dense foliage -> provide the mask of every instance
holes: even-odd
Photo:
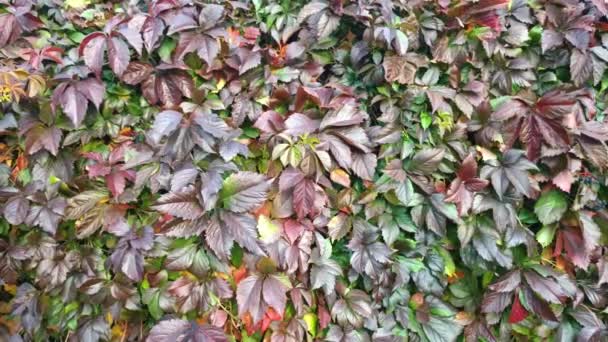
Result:
[[[605,110],[608,85],[608,7],[603,0],[311,0],[198,1],[194,0],[0,0],[0,340],[5,341],[431,341],[600,341],[608,339],[608,179],[608,123]]]

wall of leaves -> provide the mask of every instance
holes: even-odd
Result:
[[[230,1],[174,0],[0,0],[0,341],[275,341],[430,341],[605,341],[608,337],[608,201],[608,120],[606,114],[608,47],[608,5],[602,0],[240,0]]]

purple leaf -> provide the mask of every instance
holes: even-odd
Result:
[[[222,195],[224,206],[229,210],[236,213],[243,213],[256,208],[264,202],[271,183],[262,175],[250,172],[239,172],[229,176],[224,182],[222,190]]]

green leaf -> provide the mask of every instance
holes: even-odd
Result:
[[[311,312],[307,313],[303,316],[303,319],[306,324],[306,328],[309,333],[314,337],[317,333],[317,326],[318,318],[316,314],[314,313],[309,313]]]
[[[456,271],[456,267],[454,262],[449,252],[443,248],[440,247],[436,249],[439,254],[442,258],[444,262],[444,274],[448,276],[452,276],[454,275]]]
[[[163,61],[170,61],[171,59],[171,55],[177,44],[174,40],[170,39],[164,39],[158,50],[159,55]]]
[[[153,317],[157,320],[158,320],[162,317],[164,313],[162,309],[160,307],[160,292],[156,291],[152,296],[151,300],[148,304],[148,310],[152,316]]]
[[[430,114],[426,112],[422,112],[420,115],[421,123],[422,127],[426,130],[427,129],[431,126],[432,122],[432,118]]]
[[[535,204],[534,211],[542,224],[548,225],[559,221],[568,208],[568,203],[566,195],[560,191],[554,189],[543,194]]]
[[[546,247],[552,243],[554,238],[557,226],[557,225],[553,224],[555,225],[546,225],[544,226],[537,232],[536,236],[536,240],[540,243],[543,248]]]

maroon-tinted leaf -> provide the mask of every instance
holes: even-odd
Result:
[[[182,114],[178,112],[171,110],[167,110],[157,114],[150,135],[152,140],[157,143],[164,137],[172,133],[178,126],[182,119]]]
[[[457,174],[457,178],[450,184],[445,201],[456,204],[460,215],[466,215],[472,207],[474,193],[482,190],[490,183],[486,180],[477,178],[477,163],[473,154],[471,154],[464,159],[460,168]]]
[[[423,174],[427,174],[431,173],[435,171],[442,160],[445,153],[443,149],[439,148],[433,148],[429,149],[425,149],[417,153],[413,158],[410,165],[409,170]]]
[[[529,310],[543,319],[551,321],[558,321],[550,306],[545,302],[537,297],[530,288],[525,287],[523,290],[523,296],[527,305]]]
[[[169,319],[160,322],[151,329],[150,334],[146,340],[148,342],[156,342],[175,341],[184,342],[189,341],[212,342],[227,342],[228,340],[222,329],[208,324],[200,324],[195,321],[190,322],[179,319]]]
[[[305,217],[314,211],[315,189],[315,183],[311,180],[307,178],[304,178],[295,185],[293,197],[293,205],[294,209],[297,214],[299,219],[301,219]]]
[[[26,282],[18,286],[15,297],[12,304],[12,310],[11,314],[17,317],[20,317],[21,324],[28,332],[32,332],[40,325],[42,318],[42,314],[39,302],[39,291],[32,285]]]
[[[103,65],[104,57],[104,53],[106,49],[106,37],[103,33],[99,32],[95,32],[85,37],[81,43],[80,48],[80,53],[83,57],[85,63],[95,74],[99,76],[101,72]]]
[[[129,234],[122,237],[119,241],[115,249],[110,258],[112,264],[114,269],[122,271],[129,278],[134,281],[139,281],[142,279],[143,275],[144,253],[152,248],[153,240],[153,232],[151,227],[145,227],[139,234],[133,231]]]
[[[553,280],[548,278],[544,278],[535,272],[524,272],[524,277],[532,290],[542,298],[547,301],[551,303],[559,304],[566,299],[568,295],[562,288],[559,284]]]
[[[472,323],[468,325],[464,329],[464,333],[466,342],[476,342],[483,338],[490,342],[495,342],[498,340],[494,336],[492,332],[484,321],[480,320],[477,320]]]
[[[52,98],[52,103],[54,110],[60,105],[63,111],[71,121],[75,127],[79,127],[84,119],[87,111],[88,101],[92,103],[99,109],[105,93],[105,85],[99,80],[92,78],[78,81],[70,81],[60,84],[53,93]]]
[[[365,318],[369,318],[372,313],[369,297],[365,292],[357,289],[352,289],[346,293],[343,297],[336,302],[331,310],[331,315],[339,324],[344,325],[350,324],[356,327],[361,327]]]
[[[322,118],[320,125],[320,129],[322,130],[329,127],[338,127],[354,125],[359,124],[365,120],[365,116],[360,112],[354,106],[350,105],[345,105],[337,110],[331,111]]]
[[[106,319],[102,316],[97,316],[97,317],[88,319],[84,319],[81,323],[79,327],[76,335],[79,341],[99,341],[103,340],[108,339],[111,333],[110,331],[110,327]]]
[[[178,59],[182,59],[188,52],[196,52],[200,58],[202,58],[208,65],[212,65],[213,61],[219,52],[219,46],[215,38],[213,38],[207,35],[194,32],[181,32],[178,44],[176,48],[175,53]]]
[[[270,274],[266,275],[260,274],[253,274],[241,281],[237,287],[237,299],[239,315],[242,316],[249,312],[252,317],[254,325],[261,320],[268,307],[272,307],[276,311],[282,316],[287,300],[286,293],[291,287],[290,281],[286,276],[277,274]]]
[[[239,172],[229,176],[224,182],[222,190],[222,198],[225,208],[236,213],[241,213],[249,211],[258,207],[265,201],[267,192],[270,187],[270,182],[262,175],[250,172]]]
[[[403,84],[409,84],[413,83],[418,68],[425,66],[428,62],[425,57],[412,53],[401,56],[386,56],[384,59],[383,65],[385,77],[388,82],[397,82]]]
[[[196,192],[194,187],[190,186],[180,192],[171,192],[161,196],[153,207],[155,209],[167,214],[185,219],[192,220],[200,218],[204,212],[196,196]]]
[[[489,313],[502,313],[505,309],[507,307],[511,304],[512,297],[512,293],[494,292],[485,295],[482,302],[481,307],[482,312]]]
[[[39,226],[45,231],[52,235],[54,235],[57,229],[59,223],[63,216],[67,204],[64,198],[54,198],[45,203],[34,204],[30,207],[30,211],[25,219],[26,224],[33,226]]]
[[[130,63],[129,64],[126,69],[122,76],[123,81],[128,84],[133,85],[139,84],[148,78],[153,72],[154,68],[149,64],[135,61]]]
[[[501,277],[495,282],[488,287],[493,291],[499,292],[506,293],[514,291],[516,287],[518,287],[521,282],[521,272],[517,269],[506,274]]]
[[[563,90],[558,89],[547,93],[537,100],[533,106],[525,105],[520,99],[512,99],[501,106],[492,116],[493,120],[501,121],[510,120],[507,129],[507,133],[512,136],[511,140],[513,141],[518,138],[527,146],[527,159],[536,160],[540,155],[540,151],[543,144],[553,148],[564,148],[568,146],[570,141],[568,133],[562,125],[562,118],[571,111],[576,102],[572,94]]]
[[[591,53],[586,51],[582,51],[577,49],[573,49],[570,60],[570,72],[575,85],[580,86],[592,76],[593,70],[593,63]]]
[[[377,277],[381,271],[384,264],[388,263],[392,252],[383,242],[377,241],[379,235],[375,232],[376,228],[358,219],[354,224],[353,236],[347,247],[353,251],[351,258],[351,264],[354,270],[360,273],[364,273],[372,277]]]
[[[377,163],[377,157],[372,153],[360,154],[362,153],[354,153],[351,167],[354,173],[361,178],[367,180],[373,180],[374,175]]]
[[[516,191],[526,196],[531,197],[533,189],[529,177],[528,171],[534,170],[538,170],[536,166],[525,158],[522,151],[516,150],[509,150],[504,153],[502,160],[490,160],[481,170],[480,174],[482,178],[490,178],[494,190],[500,199],[502,199],[509,186],[512,185]]]
[[[27,214],[30,209],[30,203],[25,197],[17,195],[17,196],[12,197],[4,204],[3,211],[4,218],[12,225],[17,225],[23,223],[27,216]]]
[[[55,127],[47,127],[44,125],[37,124],[26,132],[25,144],[28,154],[33,154],[43,149],[46,150],[55,156],[57,155],[62,136],[62,131]]]
[[[260,243],[257,234],[257,228],[256,230],[257,222],[251,215],[245,214],[236,214],[225,211],[220,212],[220,219],[225,231],[226,229],[232,237],[237,243],[251,252],[258,255],[264,255],[264,253],[260,247]]]

